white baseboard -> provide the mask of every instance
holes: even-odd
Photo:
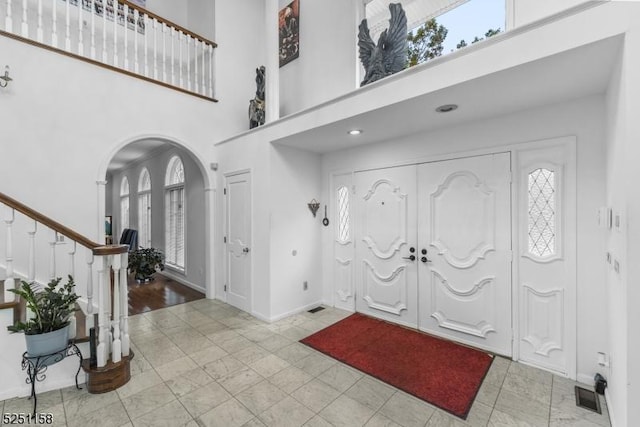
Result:
[[[594,376],[581,373],[580,372],[577,376],[576,381],[583,384],[593,387],[595,382],[594,381]]]
[[[270,323],[272,323],[285,318],[302,312],[324,304],[322,300],[318,301],[293,310],[277,315],[270,317],[269,320],[261,319]]]
[[[180,283],[197,291],[206,294],[206,289],[198,285],[194,284],[190,282],[183,276],[169,272],[165,269],[164,271],[157,273],[179,282]]]
[[[611,427],[617,427],[614,414],[611,398],[610,393],[608,388],[606,388],[605,391],[605,400],[606,402],[609,415],[609,419],[611,424]]]

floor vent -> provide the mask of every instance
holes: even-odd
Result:
[[[324,310],[324,307],[320,306],[315,308],[314,308],[310,310],[307,311],[310,313],[316,313],[320,311]]]
[[[575,386],[576,403],[578,407],[584,408],[601,414],[601,409],[599,399],[595,392],[590,390],[585,389],[578,386]]]

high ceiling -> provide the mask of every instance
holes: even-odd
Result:
[[[138,140],[124,147],[115,154],[108,167],[108,173],[114,173],[126,167],[127,165],[143,158],[148,157],[150,152],[163,147],[167,148],[171,146],[169,143],[161,140],[149,138],[149,139]]]

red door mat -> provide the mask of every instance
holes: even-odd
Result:
[[[344,363],[428,402],[465,420],[493,359],[489,354],[357,313],[300,341],[301,342]]]

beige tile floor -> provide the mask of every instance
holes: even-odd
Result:
[[[610,426],[606,405],[602,398],[603,416],[575,406],[574,382],[501,358],[495,360],[479,392],[467,420],[463,421],[426,403],[300,344],[298,340],[349,315],[339,310],[326,309],[315,314],[302,313],[269,325],[219,301],[200,300],[194,302],[134,316],[129,320],[135,354],[130,382],[116,391],[99,395],[92,395],[72,387],[39,395],[39,412],[51,412],[56,426],[151,426],[155,427],[198,426],[370,426],[427,426],[431,427],[462,426]],[[0,402],[0,413],[30,412],[31,402],[24,397]]]

